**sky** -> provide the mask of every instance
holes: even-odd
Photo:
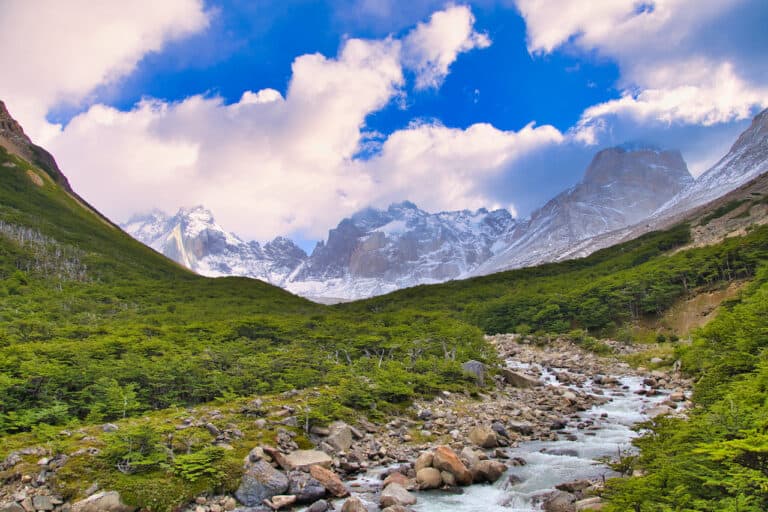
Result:
[[[581,0],[483,0],[460,2],[424,0],[157,0],[111,1],[3,0],[0,5],[0,96],[34,141],[50,150],[78,193],[117,223],[155,207],[173,213],[178,207],[202,204],[211,209],[220,225],[248,239],[267,240],[282,234],[301,241],[320,240],[340,219],[368,206],[381,207],[407,199],[428,211],[505,207],[521,218],[579,180],[596,151],[629,141],[680,150],[695,176],[720,159],[754,114],[768,106],[768,3],[762,0],[591,0],[587,9]]]

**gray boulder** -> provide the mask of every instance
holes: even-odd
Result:
[[[337,421],[328,426],[329,434],[325,441],[337,451],[347,451],[352,446],[353,440],[353,436],[352,429],[345,422]]]
[[[132,512],[136,510],[136,507],[127,506],[122,501],[119,493],[115,491],[104,491],[92,495],[80,501],[74,503],[72,507],[72,512]]]
[[[236,498],[245,505],[251,507],[262,504],[263,501],[277,495],[282,495],[288,490],[289,482],[285,474],[273,468],[270,464],[263,460],[259,460],[248,466],[242,480],[240,485],[235,494]]]
[[[475,377],[476,381],[480,386],[484,386],[485,382],[485,364],[475,360],[471,360],[462,364],[462,369],[466,372],[471,374]]]
[[[308,474],[301,471],[294,471],[289,474],[289,494],[296,496],[298,502],[303,503],[311,503],[321,499],[325,496],[326,490],[323,484]]]

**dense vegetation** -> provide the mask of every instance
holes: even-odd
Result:
[[[333,307],[317,305],[260,282],[241,278],[211,279],[197,277],[136,242],[88,210],[49,179],[30,179],[48,177],[19,159],[0,152],[3,178],[0,182],[0,327],[5,334],[0,342],[0,432],[24,431],[40,423],[64,423],[72,419],[103,421],[173,406],[203,403],[215,399],[330,384],[336,391],[312,413],[319,421],[354,409],[376,414],[420,395],[472,386],[460,369],[460,363],[469,359],[492,361],[495,356],[482,339],[482,332],[527,331],[563,332],[575,328],[610,332],[627,320],[660,313],[693,288],[752,276],[768,251],[768,229],[761,228],[716,246],[667,254],[689,241],[689,229],[684,224],[666,232],[654,233],[583,259],[428,287],[418,287],[367,301]]]
[[[768,269],[763,267],[755,280],[743,294],[742,300],[732,305],[696,334],[691,345],[678,349],[684,368],[698,379],[694,395],[695,407],[688,420],[665,418],[650,425],[651,431],[636,442],[643,451],[632,467],[645,473],[642,477],[612,481],[612,510],[657,511],[687,511],[691,510],[744,512],[768,510],[768,351]]]

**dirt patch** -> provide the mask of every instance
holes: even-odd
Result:
[[[44,183],[43,178],[33,170],[30,169],[25,172],[34,185],[41,187],[45,184]]]

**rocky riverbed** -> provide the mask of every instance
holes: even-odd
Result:
[[[386,510],[392,512],[407,510],[430,512],[439,510],[572,511],[601,509],[600,493],[605,476],[614,476],[605,464],[595,464],[595,459],[615,457],[630,448],[633,424],[659,414],[685,414],[690,384],[677,373],[633,369],[617,358],[598,356],[566,340],[551,340],[541,347],[515,335],[501,335],[488,338],[505,364],[496,370],[468,361],[465,368],[486,384],[487,393],[479,396],[444,392],[432,400],[416,402],[408,413],[378,425],[362,420],[353,425],[340,422],[311,429],[312,450],[299,450],[295,430],[279,427],[296,421],[289,406],[268,412],[263,426],[277,425],[274,443],[255,446],[244,461],[244,476],[235,496],[200,496],[184,510],[190,512],[253,511],[297,508],[315,512],[337,508],[347,512]],[[68,511],[85,512],[98,510],[120,512],[134,510],[122,503],[118,494],[96,488],[87,499],[72,504],[63,502],[47,484],[45,477],[65,462],[40,458],[40,475],[26,477],[0,490],[0,512]],[[211,417],[190,422],[190,428],[200,423],[202,428],[215,429],[220,443],[237,436],[237,431],[223,431],[210,422]],[[258,398],[250,406],[263,407]]]

